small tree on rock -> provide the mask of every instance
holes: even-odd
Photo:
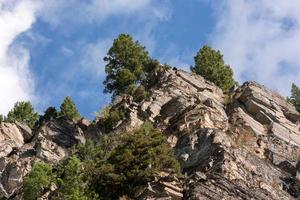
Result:
[[[298,112],[300,112],[300,91],[299,87],[295,84],[293,82],[291,89],[291,96],[292,97],[288,98],[288,101],[292,103],[295,107]]]
[[[225,64],[223,58],[223,56],[219,50],[217,51],[206,45],[205,45],[198,51],[196,56],[194,58],[195,62],[195,66],[190,68],[192,71],[202,76],[206,79],[214,83],[224,91],[228,91],[235,83],[235,81],[233,77],[233,72],[230,66]]]
[[[34,109],[31,103],[22,101],[23,102],[17,102],[14,106],[14,108],[10,111],[9,112],[7,116],[7,121],[12,122],[17,121],[25,123],[30,127],[33,128],[37,121],[38,121],[39,117],[38,113],[34,111]]]
[[[61,116],[65,116],[70,119],[73,119],[78,120],[80,117],[80,115],[78,111],[74,102],[71,97],[67,96],[64,100],[60,107],[60,114]]]

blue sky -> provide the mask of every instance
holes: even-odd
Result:
[[[102,83],[105,76],[104,69],[105,64],[102,59],[105,55],[113,40],[119,33],[128,33],[145,45],[151,55],[163,63],[167,63],[188,70],[193,63],[193,57],[203,44],[209,44],[215,48],[220,49],[224,54],[225,61],[233,67],[236,79],[241,82],[248,80],[255,80],[285,95],[289,94],[291,82],[300,83],[299,73],[300,65],[300,59],[298,55],[300,48],[300,8],[296,0],[276,1],[264,0],[225,0],[221,2],[216,0],[67,0],[0,0],[0,92],[0,113],[7,113],[15,101],[28,100],[33,102],[35,108],[40,112],[51,106],[59,106],[65,96],[72,96],[82,115],[92,119],[95,111],[99,111],[102,107],[110,102],[110,94],[103,94],[103,88]]]

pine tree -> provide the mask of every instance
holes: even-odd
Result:
[[[67,96],[64,100],[60,107],[60,115],[63,116],[64,116],[70,119],[74,119],[76,120],[80,119],[80,115],[78,111],[74,102],[70,96]]]
[[[295,107],[298,112],[300,112],[300,91],[299,87],[295,84],[293,82],[291,89],[291,96],[292,97],[288,98],[288,101],[292,103]]]
[[[230,66],[225,64],[223,58],[223,56],[220,51],[217,51],[206,45],[199,50],[197,54],[194,58],[195,62],[195,66],[190,68],[192,71],[202,76],[206,79],[214,83],[221,88],[225,92],[233,86],[234,86],[235,82],[232,70]]]
[[[26,124],[30,127],[33,128],[37,121],[38,121],[39,117],[38,113],[34,111],[33,107],[30,102],[25,102],[21,101],[23,102],[17,102],[14,106],[14,108],[10,111],[9,112],[7,116],[7,121],[12,122],[17,121],[22,122]]]
[[[41,115],[39,119],[39,123],[38,124],[40,125],[50,120],[54,119],[58,117],[58,113],[55,107],[49,107],[44,111],[44,115]]]
[[[134,41],[130,35],[126,34],[120,34],[114,41],[112,46],[109,50],[106,57],[104,57],[104,61],[108,63],[105,67],[105,72],[108,74],[104,82],[105,88],[104,92],[113,93],[113,96],[120,95],[118,94],[128,93],[128,90],[133,86],[141,82],[141,81],[145,75],[145,67],[149,61],[149,57],[145,47],[141,45],[138,41]]]
[[[139,129],[133,132],[125,133],[118,138],[117,137],[118,143],[107,158],[98,160],[94,170],[92,170],[92,177],[90,185],[100,196],[101,199],[115,199],[123,195],[127,195],[131,196],[139,188],[146,185],[149,182],[154,180],[157,173],[166,170],[174,170],[174,172],[180,172],[180,168],[179,164],[175,158],[172,148],[169,145],[162,132],[154,128],[151,124],[147,122]]]
[[[35,163],[32,169],[29,173],[24,179],[23,186],[23,193],[24,200],[34,200],[39,199],[42,195],[45,189],[49,188],[51,182],[53,178],[52,169],[49,165],[42,162],[37,162],[39,163]]]

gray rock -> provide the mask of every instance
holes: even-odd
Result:
[[[77,144],[86,142],[82,131],[73,121],[63,118],[59,118],[54,120],[51,120],[34,132],[30,131],[27,126],[19,123],[2,123],[0,126],[0,146],[1,150],[0,155],[0,198],[11,199],[22,199],[20,193],[20,189],[22,186],[23,178],[31,169],[34,163],[41,160],[50,164],[54,164],[68,156],[72,147]]]

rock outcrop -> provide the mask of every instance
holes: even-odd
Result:
[[[157,176],[156,180],[150,183],[137,195],[136,199],[207,199],[245,200],[249,199],[280,200],[296,199],[300,197],[300,161],[300,115],[292,105],[288,103],[284,97],[254,82],[247,82],[228,95],[229,102],[224,102],[225,96],[221,89],[198,75],[175,69],[165,69],[154,77],[153,85],[149,88],[150,96],[141,102],[134,102],[132,97],[128,96],[118,100],[116,104],[126,110],[126,118],[118,122],[113,131],[115,133],[120,133],[138,128],[145,121],[150,121],[165,133],[182,167],[184,177],[180,178],[170,173],[163,172]],[[61,118],[47,122],[37,130],[33,131],[21,124],[1,123],[0,128],[0,171],[1,175],[0,184],[0,198],[11,198],[17,195],[24,176],[30,170],[33,163],[40,160],[50,163],[56,163],[70,154],[70,149],[74,144],[85,143],[85,138],[96,139],[101,132],[99,123],[95,122],[91,124],[86,120],[82,120],[76,123],[66,119]]]
[[[19,190],[22,185],[23,177],[30,171],[33,164],[38,161],[42,161],[54,164],[55,163],[69,155],[72,146],[76,144],[86,142],[82,131],[76,123],[70,120],[63,118],[59,118],[50,121],[41,126],[38,130],[33,131],[25,125],[17,122],[15,123],[0,123],[0,146],[1,150],[0,157],[0,198],[11,199],[20,199]]]
[[[281,199],[293,199],[300,196],[298,175],[300,142],[300,115],[290,103],[283,97],[254,82],[247,82],[230,94],[230,104],[225,106],[224,95],[220,89],[200,76],[180,70],[173,70],[169,69],[158,75],[156,83],[150,90],[151,94],[149,98],[138,104],[130,101],[124,106],[128,108],[128,117],[119,124],[115,131],[119,132],[134,129],[147,120],[152,122],[166,134],[170,143],[174,148],[176,155],[182,166],[183,172],[187,175],[186,184],[186,189],[182,194],[184,199]]]

